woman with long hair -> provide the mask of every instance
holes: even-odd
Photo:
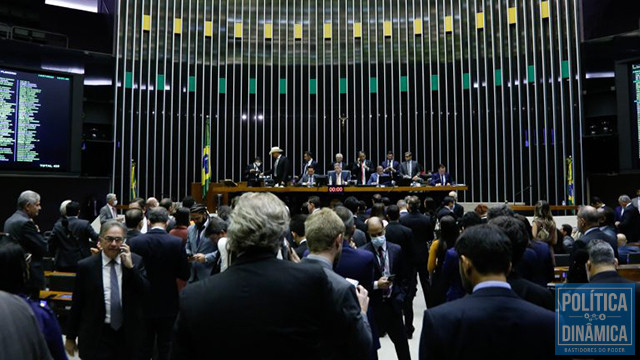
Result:
[[[442,269],[447,251],[455,246],[455,243],[460,233],[459,227],[454,217],[448,215],[440,218],[440,234],[439,239],[434,240],[430,248],[427,267],[430,275],[431,283],[431,288],[428,295],[428,307],[432,307],[446,302],[446,294],[448,286],[442,274]]]

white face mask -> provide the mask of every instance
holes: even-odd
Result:
[[[119,201],[115,200],[114,199],[112,207],[113,205],[114,207],[117,206],[118,202]]]
[[[371,241],[373,245],[377,248],[381,247],[383,245],[386,240],[385,234],[381,236],[375,237],[371,237]]]

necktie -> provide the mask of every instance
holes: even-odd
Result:
[[[413,163],[409,162],[409,169],[408,171],[410,176],[412,176],[412,164]]]
[[[444,175],[442,175],[441,178],[441,185],[445,185]]]
[[[115,207],[111,207],[110,205],[110,208],[112,213],[113,219],[116,219],[117,217],[116,211]]]
[[[280,158],[278,158],[275,163],[274,165],[274,169],[273,174],[274,172],[274,177],[277,177],[278,173],[277,175],[277,169],[278,163]]]
[[[122,307],[120,299],[120,291],[118,282],[118,278],[115,266],[117,261],[113,260],[110,263],[110,289],[111,287],[110,296],[110,312],[111,322],[110,324],[113,329],[117,331],[121,328],[123,321]]]
[[[313,185],[313,175],[311,175],[310,178],[309,185]]]
[[[336,184],[338,185],[342,185],[342,178],[341,173],[336,173]]]
[[[384,276],[388,276],[389,272],[386,266],[386,261],[383,247],[382,246],[378,248],[378,250],[379,260],[382,271],[382,275]],[[383,290],[383,296],[386,298],[390,297],[391,293],[391,288],[389,288]]]
[[[362,178],[361,182],[362,184],[366,184],[365,169],[365,165],[363,161],[361,169],[362,174],[361,178]]]

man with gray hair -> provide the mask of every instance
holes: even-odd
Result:
[[[577,225],[578,229],[583,235],[578,239],[574,243],[573,253],[588,246],[591,241],[596,240],[604,240],[612,247],[617,259],[617,238],[609,235],[605,233],[599,228],[601,216],[596,208],[591,206],[585,206],[580,208],[577,215]]]
[[[245,193],[239,197],[231,216],[227,234],[229,250],[235,259],[226,271],[188,286],[182,291],[179,312],[174,331],[171,354],[173,359],[186,359],[209,358],[214,354],[219,358],[253,358],[258,354],[265,358],[300,358],[315,359],[322,358],[323,345],[334,339],[332,331],[342,315],[336,313],[332,300],[331,286],[323,269],[316,266],[306,266],[288,261],[278,261],[276,255],[282,244],[282,238],[289,225],[289,212],[284,203],[271,193]]]
[[[371,329],[366,316],[369,301],[367,291],[362,285],[351,283],[333,271],[339,262],[342,251],[345,226],[342,220],[332,210],[324,208],[309,216],[305,222],[305,230],[307,235],[310,254],[301,261],[304,263],[320,265],[324,270],[333,288],[332,295],[336,314],[342,312],[344,315],[340,322],[335,324],[334,336],[336,340],[324,347],[329,358],[369,359],[372,348],[372,340]]]
[[[637,209],[632,203],[628,195],[621,195],[618,200],[619,204],[622,208],[621,213],[621,220],[615,224],[618,227],[618,231],[626,236],[628,242],[636,242],[640,241],[640,214]]]
[[[100,223],[102,224],[109,220],[115,220],[117,217],[117,209],[116,207],[118,203],[116,193],[109,193],[106,197],[107,204],[100,209],[100,213],[99,215],[100,219]]]
[[[39,299],[39,291],[44,289],[45,281],[44,279],[43,258],[47,251],[47,242],[40,232],[38,227],[33,220],[38,216],[41,209],[40,195],[34,191],[28,190],[20,193],[17,203],[17,209],[12,216],[7,219],[4,224],[4,232],[8,234],[7,238],[11,241],[18,244],[23,248],[25,252],[31,254],[31,261],[29,265],[29,279],[26,285],[27,292],[35,299]]]

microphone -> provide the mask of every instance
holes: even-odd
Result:
[[[529,185],[522,189],[522,190],[515,194],[513,201],[515,204],[515,198],[519,195],[520,195],[526,191],[530,189],[531,189],[533,184],[529,184]]]

